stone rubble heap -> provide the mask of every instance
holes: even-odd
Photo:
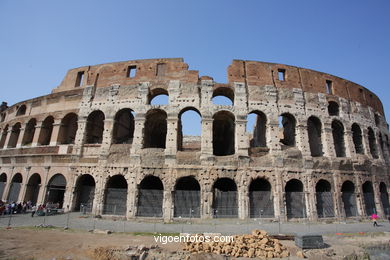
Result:
[[[238,235],[233,236],[234,238],[233,242],[188,242],[184,243],[183,250],[188,251],[192,253],[212,253],[236,257],[246,257],[253,258],[251,257],[268,258],[281,258],[289,256],[289,252],[286,247],[281,244],[278,239],[275,239],[268,236],[266,231],[260,230],[253,230],[252,234]]]

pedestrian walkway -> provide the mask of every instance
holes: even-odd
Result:
[[[49,225],[57,227],[68,227],[72,229],[86,230],[97,229],[110,230],[116,232],[146,232],[169,233],[178,233],[182,232],[189,233],[196,233],[213,232],[225,234],[240,234],[249,233],[254,229],[262,229],[272,234],[292,234],[298,232],[306,232],[324,234],[346,233],[367,232],[390,232],[390,223],[378,221],[379,227],[374,227],[372,223],[368,220],[364,222],[350,222],[352,223],[341,222],[329,224],[321,223],[297,223],[291,222],[283,223],[275,222],[271,223],[256,219],[247,220],[229,219],[222,219],[202,220],[197,223],[180,223],[176,222],[170,223],[164,223],[160,221],[144,219],[145,220],[127,220],[129,221],[110,219],[101,219],[73,212],[73,213],[49,216],[37,216],[32,218],[30,214],[7,215],[0,217],[0,227],[15,227],[45,225]]]

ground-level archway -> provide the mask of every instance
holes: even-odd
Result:
[[[28,202],[29,200],[34,206],[37,202],[37,201],[41,184],[41,178],[39,174],[38,173],[34,173],[29,179],[26,190],[24,201]]]
[[[305,194],[303,191],[303,185],[301,181],[296,179],[292,179],[286,183],[285,189],[287,216],[287,218],[306,218],[306,207]]]
[[[0,199],[2,198],[5,188],[7,181],[7,177],[6,173],[2,173],[0,176]]]
[[[366,211],[366,215],[369,216],[377,213],[375,203],[373,188],[372,184],[370,181],[366,181],[362,186],[363,193],[365,206]]]
[[[123,175],[114,175],[108,179],[105,190],[105,196],[103,208],[103,214],[116,215],[125,215],[127,208],[127,199],[128,185],[126,180]]]
[[[213,190],[213,209],[215,218],[234,218],[238,217],[238,203],[237,188],[236,184],[233,179],[227,178],[220,178],[214,183]]]
[[[271,189],[271,185],[266,179],[262,178],[257,178],[250,183],[249,190],[249,209],[251,218],[269,218],[274,217],[274,211],[273,198]]]
[[[139,186],[138,195],[138,199],[137,216],[148,217],[162,217],[163,195],[164,188],[163,184],[159,178],[155,176],[146,176],[141,182]]]
[[[316,202],[317,214],[318,218],[322,218],[333,217],[335,216],[334,212],[333,197],[331,188],[331,184],[328,181],[324,180],[319,180],[316,185]]]
[[[174,199],[174,217],[193,217],[200,218],[200,186],[198,182],[195,178],[191,176],[186,176],[188,177],[183,177],[178,180],[175,186]]]
[[[22,181],[23,179],[21,174],[20,173],[16,173],[13,177],[11,181],[11,185],[9,190],[7,202],[11,203],[14,202],[18,202],[19,194],[21,189]]]
[[[84,174],[79,177],[76,183],[75,192],[75,203],[74,210],[79,211],[77,210],[81,210],[84,212],[91,212],[92,210],[93,203],[95,192],[95,182],[94,178],[90,175],[88,174]]]
[[[61,174],[56,174],[49,180],[47,188],[47,192],[46,196],[45,203],[49,203],[58,204],[58,208],[62,208],[63,206],[65,192],[67,183],[65,177]]]
[[[341,189],[343,206],[345,214],[345,217],[354,217],[358,215],[357,212],[356,196],[355,192],[355,188],[354,184],[350,181],[345,181],[342,185]]]
[[[387,191],[387,187],[385,183],[383,182],[381,182],[380,185],[380,193],[381,201],[384,212],[386,216],[388,216],[390,215],[390,211],[389,196]]]

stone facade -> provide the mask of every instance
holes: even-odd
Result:
[[[50,202],[57,203],[66,210],[79,210],[82,206],[94,214],[123,215],[129,218],[149,217],[171,220],[177,217],[192,218],[234,217],[241,218],[278,218],[285,219],[308,218],[312,220],[349,217],[356,218],[376,213],[381,216],[390,213],[388,198],[389,176],[389,133],[381,102],[377,96],[360,85],[328,74],[291,66],[252,61],[234,60],[228,69],[228,84],[221,84],[206,76],[199,77],[198,72],[189,70],[181,58],[128,61],[76,68],[69,71],[60,85],[48,95],[20,102],[10,107],[1,106],[0,122],[0,197],[6,201],[20,201],[31,200],[39,204]],[[201,117],[201,138],[182,136],[180,116],[187,110],[196,111]],[[258,117],[253,133],[246,133],[247,116],[252,113]],[[168,105],[151,105],[150,100],[161,94],[169,95]],[[212,99],[216,96],[224,96],[231,100],[233,105],[214,105]]]

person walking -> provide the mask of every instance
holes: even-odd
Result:
[[[35,204],[32,208],[31,217],[34,217],[35,213],[37,209],[37,207]]]
[[[377,214],[373,214],[371,215],[371,219],[373,222],[373,226],[376,227],[378,226],[377,222],[378,216]]]

